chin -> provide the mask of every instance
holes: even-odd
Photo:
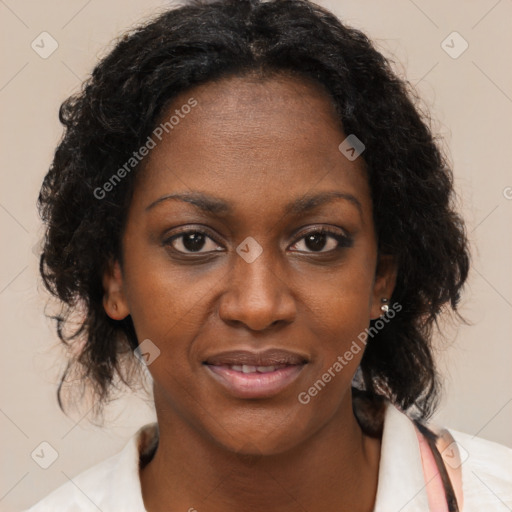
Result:
[[[237,420],[227,422],[225,418],[220,417],[214,424],[210,424],[211,429],[206,426],[210,436],[223,448],[234,453],[246,456],[267,456],[278,455],[292,449],[308,438],[308,434],[303,423],[303,412],[300,418],[297,414],[283,411],[279,413],[274,410],[266,414],[259,414],[254,411],[242,416],[241,412],[234,412],[228,416]]]

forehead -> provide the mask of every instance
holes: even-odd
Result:
[[[162,114],[157,126],[163,127],[160,139],[154,137],[156,144],[143,163],[136,189],[137,195],[153,196],[178,190],[198,190],[228,199],[256,194],[263,200],[270,196],[283,198],[304,193],[318,187],[322,190],[337,188],[346,192],[370,197],[363,159],[351,161],[340,152],[339,145],[346,137],[329,96],[320,84],[292,77],[278,76],[261,80],[253,77],[233,77],[195,87],[175,97]]]

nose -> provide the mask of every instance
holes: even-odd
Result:
[[[236,255],[234,264],[227,276],[227,288],[220,298],[219,315],[222,320],[232,326],[243,326],[254,331],[263,331],[279,324],[283,325],[293,322],[296,316],[296,301],[286,279],[279,270],[278,266],[264,256],[265,252],[252,263],[248,263]]]

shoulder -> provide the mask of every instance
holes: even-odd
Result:
[[[66,510],[79,512],[93,510],[97,511],[104,499],[104,495],[110,485],[112,478],[122,454],[118,454],[108,459],[70,479],[32,507],[26,512],[47,512],[59,510]]]
[[[512,510],[512,450],[508,447],[454,430],[442,428],[434,423],[428,423],[424,426],[435,435],[435,444],[441,456],[458,501],[463,504],[463,512],[499,512],[503,510]],[[391,510],[428,510],[428,487],[431,480],[425,480],[425,462],[420,439],[417,435],[414,421],[406,413],[390,403],[386,403],[385,419],[383,425],[378,491],[375,511],[384,512]]]
[[[144,512],[139,473],[139,462],[149,440],[155,440],[156,424],[150,424],[142,428],[131,438],[122,451],[74,477],[69,480],[25,512],[96,512],[100,510],[104,512],[117,512],[121,510],[128,512]]]
[[[484,509],[480,507],[488,507],[484,510],[496,510],[505,509],[512,506],[512,449],[497,443],[449,429],[458,447],[460,460],[455,463],[460,465],[464,495],[465,511],[470,512]],[[447,465],[451,464],[445,453],[443,458]]]

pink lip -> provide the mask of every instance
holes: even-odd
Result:
[[[234,370],[227,366],[221,366],[206,364],[205,367],[211,376],[234,396],[238,398],[269,398],[276,395],[280,392],[296,379],[303,368],[305,364],[295,365],[288,365],[271,372],[263,373],[244,373]]]

